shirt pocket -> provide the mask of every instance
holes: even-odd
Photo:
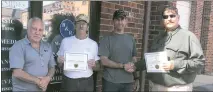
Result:
[[[175,47],[166,47],[166,49],[168,60],[173,60],[177,58],[177,56],[179,49]]]
[[[188,58],[188,52],[185,50],[180,48],[174,47],[168,47],[166,48],[167,50],[167,54],[170,59],[172,60],[176,59],[174,60],[183,60]]]

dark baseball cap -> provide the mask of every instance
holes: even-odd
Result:
[[[117,19],[121,18],[123,21],[124,17],[125,19],[127,15],[126,15],[125,11],[118,9],[120,10],[116,10],[113,15],[113,20],[116,19]]]

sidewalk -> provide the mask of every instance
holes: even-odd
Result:
[[[197,75],[197,76],[193,84],[193,91],[206,91],[204,92],[209,91],[213,91],[213,76],[207,75]]]

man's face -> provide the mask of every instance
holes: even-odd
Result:
[[[76,32],[82,32],[80,33],[85,32],[85,34],[88,30],[88,24],[84,21],[80,21],[76,22]]]
[[[43,34],[43,23],[40,21],[37,20],[33,21],[31,26],[29,30],[28,31],[28,37],[31,41],[36,42],[40,42],[41,38],[42,40]]]
[[[113,20],[115,29],[121,30],[125,28],[127,24],[127,22],[126,18],[123,19],[119,18],[117,19],[115,19]]]
[[[179,15],[177,15],[175,11],[171,10],[166,10],[163,15],[163,23],[165,28],[168,29],[172,29],[176,28],[179,24],[178,25],[179,19]]]

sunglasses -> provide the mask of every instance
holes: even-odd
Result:
[[[163,19],[168,19],[168,17],[173,18],[177,16],[175,15],[163,15]]]

